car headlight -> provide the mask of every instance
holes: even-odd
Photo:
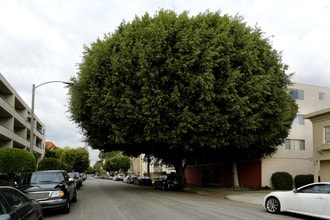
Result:
[[[64,197],[65,195],[66,194],[62,191],[53,191],[50,196],[51,198],[58,197]]]

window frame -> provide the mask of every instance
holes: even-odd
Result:
[[[293,125],[305,125],[305,121],[304,116],[303,114],[296,114],[296,116],[293,122]]]
[[[291,88],[289,90],[291,97],[295,100],[304,100],[304,90],[301,89]]]
[[[324,143],[329,143],[330,145],[330,125],[326,126],[324,128]]]
[[[306,140],[300,139],[286,139],[284,145],[285,149],[288,150],[298,150],[302,151],[306,150],[305,141]]]

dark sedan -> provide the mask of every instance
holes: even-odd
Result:
[[[152,184],[152,180],[147,176],[139,176],[134,180],[134,184],[136,185],[143,186],[151,186]]]
[[[47,209],[61,209],[65,213],[70,213],[70,202],[77,202],[77,193],[76,184],[74,180],[70,178],[66,171],[60,170],[47,170],[45,171],[38,171],[31,174],[25,175],[23,181],[18,185],[19,189],[23,191],[29,197],[34,199],[38,201],[44,210]]]
[[[172,174],[168,175],[163,175],[159,177],[159,178],[154,181],[153,186],[155,189],[158,188],[159,188],[165,191],[166,190],[174,189],[178,190],[182,190],[183,189],[183,185],[182,178],[181,176],[176,176],[175,174]]]
[[[35,200],[29,198],[23,193],[16,189],[12,187],[6,186],[0,186],[0,219],[3,220],[43,220],[43,213],[41,205]]]

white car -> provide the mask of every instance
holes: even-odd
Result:
[[[319,182],[306,185],[294,190],[290,191],[275,191],[268,194],[264,197],[263,205],[268,212],[272,213],[289,212],[294,213],[326,219],[330,219],[330,182]]]

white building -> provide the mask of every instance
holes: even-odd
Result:
[[[294,177],[301,174],[313,174],[313,137],[312,124],[310,120],[306,120],[302,117],[306,114],[329,107],[330,107],[330,87],[325,87],[310,85],[296,83],[289,87],[292,95],[299,107],[297,115],[294,121],[290,132],[284,144],[278,147],[278,151],[273,156],[262,159],[262,186],[271,186],[271,175],[278,171],[282,171],[290,173]]]
[[[30,151],[30,138],[31,116],[31,110],[28,106],[16,92],[0,72],[0,148],[19,148],[24,149]],[[37,116],[34,116],[34,133],[33,142],[34,144],[33,149],[36,154],[38,158],[42,158],[45,152],[45,125],[39,120]]]

